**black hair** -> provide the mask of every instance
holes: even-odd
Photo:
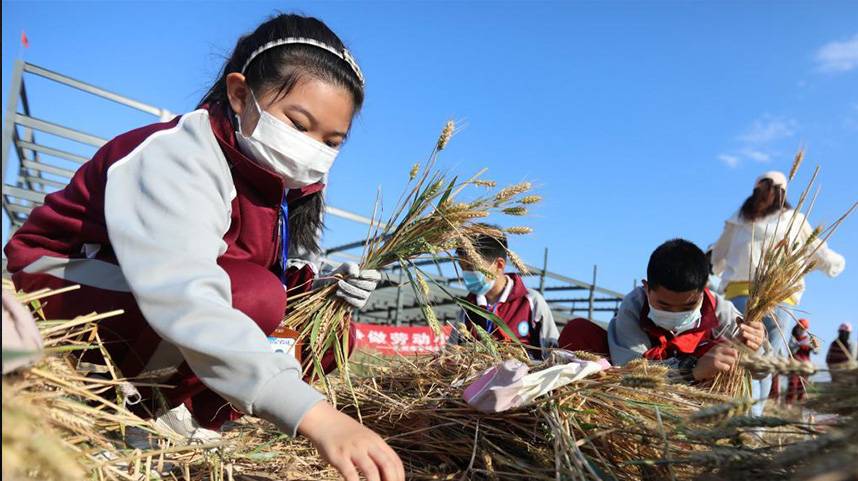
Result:
[[[791,204],[786,200],[786,194],[783,188],[775,185],[771,179],[765,178],[760,181],[755,187],[752,194],[743,203],[740,209],[740,216],[746,220],[751,221],[768,216],[774,213],[792,208]],[[773,202],[767,206],[763,205],[773,190],[774,194]]]
[[[247,84],[256,93],[269,89],[277,89],[278,98],[288,94],[301,80],[310,77],[345,88],[352,96],[355,115],[361,109],[364,99],[364,86],[350,64],[327,50],[312,45],[298,44],[289,44],[268,49],[254,58],[244,72]],[[232,53],[224,65],[218,77],[200,102],[200,107],[207,104],[209,109],[219,110],[234,123],[234,118],[227,94],[226,78],[229,73],[239,72],[255,50],[271,41],[291,37],[300,37],[316,40],[339,50],[344,50],[345,46],[338,36],[321,21],[315,18],[292,14],[278,14],[265,21],[252,32],[239,38]],[[293,251],[302,248],[315,253],[321,252],[317,234],[323,227],[324,202],[322,192],[309,195],[290,205],[289,216],[289,249]]]
[[[472,239],[473,246],[478,254],[487,262],[491,262],[498,258],[506,260],[508,256],[507,251],[508,245],[507,238],[500,227],[495,225],[481,223],[476,224],[492,232],[494,235],[483,234],[479,234]],[[467,259],[466,252],[462,247],[457,249],[457,256],[461,259]]]
[[[278,96],[286,95],[301,80],[309,76],[345,88],[352,96],[355,113],[360,110],[364,99],[364,87],[357,74],[349,63],[330,52],[317,46],[302,44],[289,44],[268,49],[255,57],[244,72],[248,86],[257,93],[264,89],[277,88]],[[318,41],[338,50],[345,50],[345,46],[338,36],[319,19],[292,14],[280,14],[270,18],[259,26],[251,33],[240,37],[232,53],[224,65],[219,76],[200,102],[200,106],[207,104],[215,108],[221,108],[230,114],[226,83],[227,74],[239,72],[254,51],[269,42],[290,37],[306,38]]]
[[[708,274],[713,276],[714,272],[714,267],[712,263],[713,250],[712,249],[708,249],[705,253],[707,263],[708,267]]]
[[[684,239],[672,239],[659,246],[650,257],[647,269],[647,283],[650,289],[662,287],[675,292],[685,292],[695,290],[703,290],[707,283],[709,267],[705,254],[698,246]]]

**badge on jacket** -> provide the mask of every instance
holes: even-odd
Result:
[[[526,321],[523,321],[519,322],[517,329],[519,336],[524,337],[528,336],[530,331],[529,322],[525,320]]]

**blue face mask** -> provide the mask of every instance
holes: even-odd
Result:
[[[494,280],[489,280],[482,272],[466,271],[462,271],[462,278],[467,290],[472,293],[478,296],[484,295],[494,286]]]

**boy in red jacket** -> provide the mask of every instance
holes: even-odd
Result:
[[[490,277],[476,269],[474,260],[470,259],[463,250],[457,252],[464,282],[469,294],[466,301],[501,318],[520,342],[529,347],[528,351],[532,357],[541,358],[546,350],[556,346],[559,333],[551,311],[543,296],[538,291],[525,287],[520,275],[505,272],[508,257],[507,250],[507,239],[503,235],[499,240],[485,234],[474,240],[474,247],[483,264],[489,271]],[[458,331],[459,326],[466,326],[474,331],[473,326],[479,326],[499,341],[511,340],[510,335],[497,325],[487,316],[483,316],[468,310],[463,310],[460,314],[449,341],[456,345],[461,337]],[[499,229],[494,226],[486,226],[492,228]]]
[[[752,350],[757,350],[765,337],[765,330],[761,323],[747,324],[741,322],[741,313],[727,300],[707,288],[709,265],[705,255],[695,244],[682,239],[674,239],[662,244],[651,255],[647,269],[647,280],[624,298],[617,314],[609,324],[608,339],[612,364],[621,365],[640,357],[660,361],[678,370],[680,375],[689,382],[710,380],[718,373],[728,371],[738,358],[738,351],[720,340],[731,336]]]

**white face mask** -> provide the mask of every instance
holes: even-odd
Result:
[[[238,118],[237,142],[242,151],[266,168],[283,178],[288,189],[300,188],[324,180],[337,155],[338,151],[306,135],[260,108],[251,90],[253,102],[260,116],[258,123],[249,137],[242,134],[240,118]]]
[[[702,316],[701,309],[702,305],[702,301],[695,309],[688,311],[674,312],[661,310],[654,308],[650,302],[649,317],[657,326],[677,334],[697,327]]]

